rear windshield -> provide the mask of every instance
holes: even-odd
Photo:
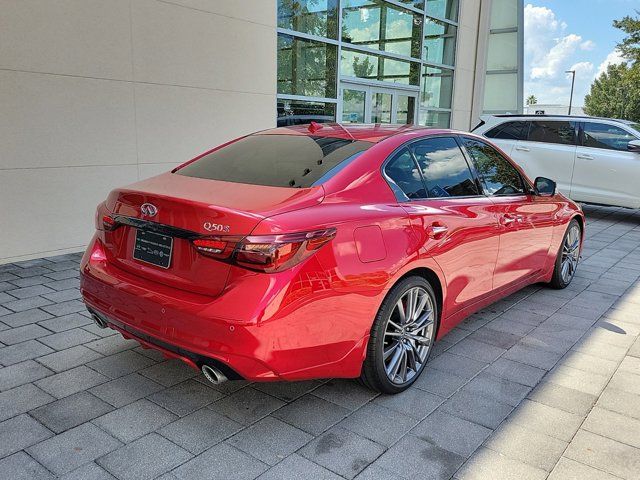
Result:
[[[252,135],[241,139],[215,151],[176,171],[177,174],[194,177],[240,183],[280,187],[307,188],[321,183],[330,178],[332,169],[339,170],[338,166],[344,162],[354,158],[374,144],[369,142],[327,137],[318,137],[302,135],[272,135]]]

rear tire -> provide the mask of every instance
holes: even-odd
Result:
[[[439,312],[433,287],[423,277],[411,276],[402,280],[391,289],[382,303],[373,324],[360,379],[363,384],[375,391],[391,394],[399,393],[410,387],[417,379],[422,372],[432,352],[438,324]]]
[[[549,285],[555,289],[564,289],[570,284],[575,274],[578,264],[582,240],[582,229],[579,222],[574,218],[569,223],[557,255],[553,275]]]

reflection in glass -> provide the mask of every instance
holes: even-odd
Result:
[[[475,162],[475,166],[484,186],[485,193],[492,195],[511,195],[524,193],[524,185],[520,176],[514,167],[492,147],[486,143],[471,139],[463,139],[464,145],[468,152],[473,158]]]
[[[380,0],[344,0],[342,10],[342,41],[373,49],[419,58],[420,39],[422,22],[422,15],[398,7]]]
[[[365,91],[349,89],[343,89],[342,118],[342,123],[364,123],[365,119],[365,105],[366,93]]]
[[[335,121],[335,113],[336,105],[332,103],[317,102],[297,100],[287,100],[279,99],[277,106],[277,127],[287,126],[310,123],[312,121],[320,123],[331,122]]]
[[[372,123],[391,123],[391,114],[392,94],[388,93],[374,92],[372,95],[372,104],[371,119]]]
[[[337,46],[298,38],[287,35],[278,34],[278,93],[282,94],[311,96],[331,98],[336,98],[336,72]]]
[[[405,199],[415,199],[426,198],[427,196],[421,176],[416,164],[412,156],[406,148],[404,148],[394,156],[387,164],[385,168],[385,175],[392,180],[397,187],[392,186],[398,197]]]
[[[333,39],[337,39],[338,10],[337,8],[338,0],[278,0],[278,27],[314,35]]]
[[[381,56],[354,51],[342,48],[341,70],[341,74],[347,76],[406,84],[419,85],[419,71],[420,65],[416,62],[410,62],[381,57]]]
[[[453,70],[438,68],[425,65],[423,76],[423,85],[421,95],[421,107],[451,108],[451,103],[453,84]]]
[[[426,14],[430,16],[455,21],[457,21],[458,13],[458,0],[426,0]]]
[[[425,39],[423,47],[423,60],[430,62],[449,65],[453,65],[455,58],[455,46],[457,29],[455,26],[429,18],[427,17],[425,27]]]
[[[455,139],[448,137],[444,138],[437,138],[421,141],[413,145],[412,149],[427,187],[428,196],[434,198],[478,195],[478,190],[466,160]]]
[[[451,112],[435,111],[431,111],[421,108],[419,118],[419,124],[425,126],[443,128],[449,128],[450,124],[451,116]]]
[[[397,102],[396,123],[401,124],[414,124],[414,117],[416,98],[413,96],[401,95],[397,95]]]

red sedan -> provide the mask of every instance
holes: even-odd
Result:
[[[436,341],[471,313],[527,285],[541,281],[562,289],[572,281],[580,254],[585,222],[580,208],[557,192],[553,181],[540,177],[533,182],[503,153],[484,138],[461,132],[403,126],[312,125],[272,129],[243,137],[212,150],[164,174],[113,191],[97,209],[96,232],[81,264],[81,288],[83,297],[98,326],[114,328],[125,336],[199,369],[213,382],[242,378],[254,381],[298,380],[323,377],[360,377],[371,389],[396,394],[410,386],[422,372]]]

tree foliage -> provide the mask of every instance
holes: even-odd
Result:
[[[526,100],[526,104],[529,105],[534,105],[538,103],[537,99],[535,95],[529,95]]]
[[[609,65],[606,72],[602,73],[592,84],[589,94],[585,98],[585,112],[589,115],[626,119],[640,122],[640,11],[637,11],[638,18],[628,16],[613,22],[613,26],[623,31],[626,35],[617,48],[628,63]]]

